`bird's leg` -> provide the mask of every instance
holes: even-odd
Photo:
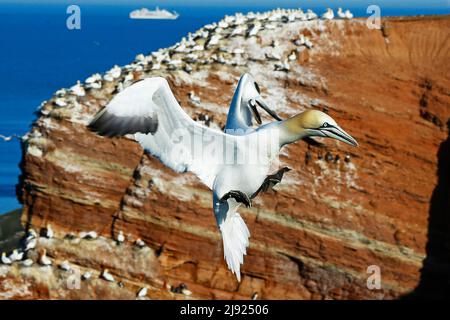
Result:
[[[223,196],[220,200],[220,202],[224,202],[228,200],[226,199],[233,198],[238,202],[243,203],[246,207],[250,207],[252,206],[252,202],[250,198],[244,193],[240,191],[236,190],[231,190]]]
[[[273,188],[276,184],[280,183],[283,177],[284,173],[290,171],[291,169],[287,167],[283,167],[275,173],[267,176],[262,184],[258,190],[252,195],[252,199],[256,197],[260,192],[266,192],[270,189],[274,189]]]

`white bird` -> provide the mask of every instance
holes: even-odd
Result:
[[[104,269],[101,274],[101,277],[104,279],[109,282],[113,282],[115,281],[114,277],[110,274],[108,269]]]
[[[201,99],[200,101],[200,97],[197,96],[194,91],[192,91],[189,93],[189,97],[192,102],[196,103],[200,103]]]
[[[192,294],[192,292],[186,288],[183,288],[181,291],[181,293],[187,296],[193,295]]]
[[[119,66],[115,65],[112,69],[110,69],[107,73],[112,76],[112,77],[116,79],[116,78],[120,77],[122,70]]]
[[[52,261],[47,257],[46,253],[46,249],[44,249],[39,257],[39,264],[41,264],[43,266],[48,266],[52,265]]]
[[[345,18],[347,19],[351,19],[353,18],[353,14],[347,9],[345,12]]]
[[[52,229],[50,224],[47,224],[47,225],[44,231],[44,237],[45,237],[50,239],[54,237],[54,233],[53,229]]]
[[[259,32],[261,28],[261,24],[260,23],[256,23],[252,25],[249,28],[248,34],[247,37],[249,37],[256,36],[258,32]]]
[[[18,261],[22,260],[24,253],[22,252],[20,252],[16,249],[14,249],[10,255],[9,258],[12,262],[17,261]]]
[[[93,231],[88,231],[90,232],[80,232],[80,238],[86,239],[88,240],[92,240],[97,238],[98,236],[97,232]]]
[[[317,14],[315,13],[310,9],[308,9],[305,15],[307,20],[313,20],[317,18]]]
[[[55,101],[55,104],[59,107],[63,107],[67,106],[67,101],[66,103],[65,99],[61,98],[57,98]]]
[[[143,287],[138,291],[137,296],[138,297],[145,297],[147,295],[148,291],[149,290],[145,287]]]
[[[12,135],[13,136],[9,136],[1,135],[0,133],[0,138],[4,140],[6,142],[7,142],[11,141],[14,136]]]
[[[37,244],[37,239],[35,238],[31,238],[28,240],[26,240],[25,245],[25,249],[23,250],[27,251],[31,250],[35,248]]]
[[[238,26],[232,31],[231,36],[234,37],[232,36],[244,35],[246,31],[246,26],[240,25]]]
[[[192,51],[204,51],[205,49],[204,45],[200,44],[195,45],[193,48],[192,46]]]
[[[278,54],[274,52],[268,52],[264,54],[266,55],[265,56],[268,60],[272,60],[277,61],[281,60],[281,56]]]
[[[27,239],[34,238],[38,237],[37,236],[37,234],[35,230],[30,228],[27,233]]]
[[[89,77],[85,80],[85,83],[90,84],[97,83],[95,82],[101,81],[102,77],[99,73],[97,73]]]
[[[337,13],[338,17],[342,19],[346,18],[346,16],[344,12],[343,12],[341,7],[339,7],[337,11]]]
[[[1,262],[6,265],[10,265],[12,263],[11,259],[7,257],[5,252],[2,252],[1,258]]]
[[[313,45],[313,44],[310,39],[306,37],[305,40],[304,44],[306,48],[307,47],[309,49],[311,49]]]
[[[106,73],[103,77],[104,80],[110,82],[114,81],[114,78],[110,73]]]
[[[288,72],[290,70],[290,66],[286,58],[283,62],[279,62],[274,65],[274,69],[275,71],[279,71]]]
[[[68,261],[66,260],[65,260],[59,264],[59,268],[62,270],[67,271],[71,271],[72,269]]]
[[[159,77],[140,80],[117,94],[93,119],[89,125],[90,129],[106,136],[121,136],[127,134],[134,134],[134,138],[150,153],[170,168],[178,172],[192,171],[207,186],[213,191],[213,208],[223,241],[225,261],[240,282],[240,265],[243,261],[250,234],[244,221],[237,211],[241,204],[250,207],[255,196],[260,192],[267,190],[280,181],[287,168],[283,168],[274,174],[270,174],[270,164],[279,154],[283,146],[311,136],[329,137],[337,139],[354,146],[358,143],[341,128],[329,115],[316,110],[308,110],[286,120],[272,122],[251,130],[244,130],[251,125],[253,111],[258,103],[256,99],[261,100],[258,85],[247,76],[245,81],[241,80],[232,102],[227,121],[227,132],[223,132],[209,128],[194,121],[179,105],[166,80]],[[242,131],[229,133],[235,128]]]
[[[28,259],[23,260],[21,264],[23,265],[21,266],[28,267],[29,267],[33,265],[34,263],[32,259],[28,258]]]
[[[218,24],[219,28],[225,29],[229,27],[229,23],[225,22],[227,21],[221,20]]]
[[[85,91],[83,87],[80,82],[81,81],[77,81],[77,84],[71,87],[70,89],[72,92],[74,94],[78,96],[85,96]]]
[[[208,47],[211,46],[219,44],[220,41],[222,37],[220,35],[216,34],[214,35],[209,39],[208,43]]]
[[[145,247],[145,242],[141,239],[140,238],[135,241],[135,245],[139,248],[141,248]]]
[[[327,8],[327,10],[323,15],[322,13],[322,18],[326,20],[332,20],[334,17],[334,13],[332,9],[331,8]]]
[[[297,59],[297,57],[295,53],[295,51],[293,51],[288,57],[289,60],[292,61],[293,61]]]
[[[117,239],[116,239],[119,244],[124,242],[125,241],[125,237],[122,231],[119,231],[118,236],[117,234]]]
[[[83,272],[82,279],[84,280],[88,280],[92,277],[92,273],[88,271],[84,273]]]

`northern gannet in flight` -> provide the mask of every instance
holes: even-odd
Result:
[[[4,139],[2,140],[6,142],[12,141],[13,137],[14,138],[20,139],[21,137],[18,135],[14,134],[10,136],[6,136],[2,134],[0,134],[0,139]]]
[[[213,192],[213,207],[217,222],[222,235],[225,259],[229,268],[240,282],[240,269],[249,241],[249,230],[237,210],[242,203],[250,207],[252,198],[279,181],[283,172],[269,175],[271,162],[278,156],[283,146],[311,136],[330,137],[357,147],[357,142],[348,134],[327,114],[316,110],[308,110],[283,121],[261,101],[257,84],[248,77],[241,81],[230,109],[225,132],[212,129],[194,121],[180,106],[165,79],[159,76],[138,81],[117,94],[94,118],[89,125],[90,129],[102,135],[111,137],[132,134],[145,150],[157,158],[168,167],[178,172],[192,171]],[[251,125],[252,114],[258,122],[256,103],[278,120],[250,130],[243,134],[231,134],[230,130],[240,130]]]

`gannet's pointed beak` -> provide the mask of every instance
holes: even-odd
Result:
[[[358,144],[357,141],[351,136],[338,126],[329,126],[320,130],[325,136],[336,139],[353,146],[357,148]]]
[[[270,115],[275,119],[279,121],[283,121],[282,120],[276,113],[276,112],[271,109],[270,108],[264,101],[261,97],[256,97],[258,98],[255,98],[256,103],[262,108]]]

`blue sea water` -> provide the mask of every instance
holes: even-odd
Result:
[[[189,32],[194,31],[204,25],[219,20],[226,14],[232,14],[236,12],[263,11],[277,7],[277,2],[270,6],[267,1],[262,5],[255,4],[244,7],[198,4],[194,7],[180,6],[164,7],[178,12],[181,16],[176,20],[132,20],[127,17],[131,10],[141,7],[136,5],[104,5],[81,4],[81,30],[70,30],[66,28],[67,4],[40,4],[24,3],[20,4],[0,3],[0,133],[7,136],[14,134],[23,135],[28,131],[35,116],[34,112],[42,101],[50,98],[57,89],[73,85],[78,80],[82,80],[94,73],[106,71],[116,64],[121,65],[129,63],[139,53],[149,53],[155,50],[172,45]],[[18,181],[21,152],[19,141],[4,142],[0,138],[0,214],[20,207],[15,195],[15,186]],[[449,14],[448,5],[441,8],[427,9],[404,8],[400,9],[390,8],[383,10],[382,15]],[[365,7],[352,7],[355,16],[366,16]],[[314,2],[302,1],[310,4],[301,7],[311,8],[318,12],[324,12],[324,6],[319,7],[309,6]],[[297,7],[302,4],[300,0]]]

